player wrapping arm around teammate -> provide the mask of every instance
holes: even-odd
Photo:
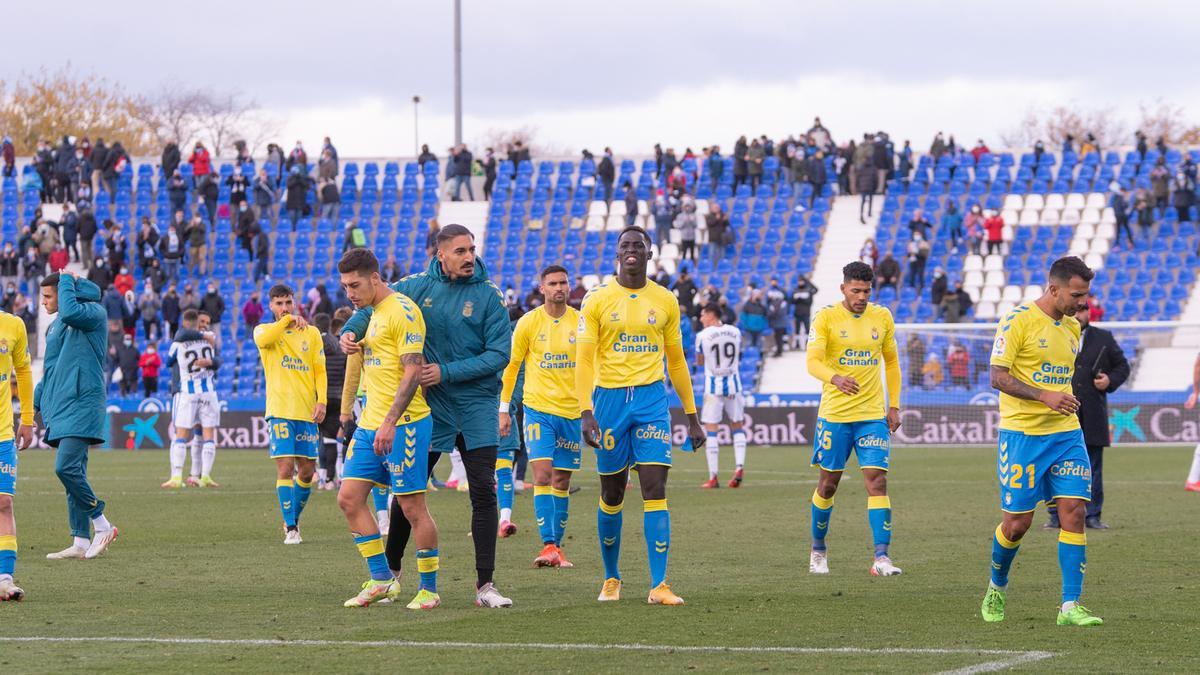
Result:
[[[579,327],[579,312],[567,305],[570,289],[569,275],[565,268],[553,264],[541,272],[539,284],[546,303],[521,317],[514,332],[510,361],[504,373],[499,416],[501,436],[508,434],[514,424],[509,406],[521,366],[525,368],[523,397],[525,440],[534,477],[534,508],[543,547],[534,561],[535,567],[574,567],[563,555],[561,547],[569,511],[570,476],[581,466],[581,432],[576,383],[577,331]]]
[[[425,325],[420,310],[407,296],[390,290],[379,274],[379,262],[369,249],[353,249],[344,254],[338,266],[344,291],[356,308],[370,307],[374,309],[362,339],[358,340],[367,400],[347,454],[338,500],[363,558],[367,561],[370,577],[358,595],[345,602],[345,607],[367,606],[385,598],[395,600],[400,592],[399,569],[392,573],[384,548],[384,543],[365,500],[372,486],[388,486],[412,531],[420,580],[418,592],[408,605],[408,609],[432,609],[441,603],[437,593],[438,531],[425,503],[432,424],[431,413],[419,386],[424,359]]]
[[[15,493],[18,463],[17,452],[29,448],[33,441],[34,408],[33,399],[34,389],[26,328],[21,319],[7,312],[0,311],[0,382],[9,387],[9,373],[15,374],[17,395],[20,405],[20,423],[14,435],[12,396],[0,396],[0,601],[21,601],[26,593],[13,582],[18,549],[13,504]]]
[[[195,427],[200,425],[203,442],[199,456],[194,451],[187,486],[220,487],[211,477],[216,453],[216,432],[220,419],[220,402],[217,396],[215,380],[220,361],[215,348],[215,337],[208,329],[207,314],[189,308],[182,315],[181,327],[177,332],[168,350],[166,365],[179,373],[179,391],[174,398],[172,413],[175,436],[169,451],[171,476],[160,487],[176,490],[184,485],[182,474],[189,441]]]
[[[891,433],[899,428],[901,375],[892,314],[884,307],[869,302],[872,290],[873,269],[863,262],[853,262],[843,267],[842,302],[821,308],[814,317],[807,346],[807,365],[809,373],[824,383],[815,434],[812,464],[821,468],[817,487],[812,498],[812,549],[810,555],[810,574],[829,574],[826,543],[835,494],[851,452],[856,454],[868,495],[868,518],[873,535],[874,558],[869,572],[876,576],[893,576],[901,573],[888,556],[892,529],[891,503],[887,491]],[[886,397],[880,371],[881,360],[886,381]]]
[[[1086,564],[1085,503],[1091,499],[1091,467],[1077,413],[1080,403],[1072,394],[1072,382],[1081,329],[1074,315],[1085,309],[1093,271],[1074,256],[1057,259],[1049,270],[1047,287],[1041,298],[1013,309],[999,324],[992,351],[990,373],[992,387],[1000,391],[1000,427],[997,461],[1002,521],[994,532],[991,561],[991,579],[980,610],[985,621],[998,622],[1004,619],[1008,574],[1023,537],[1031,525],[1037,504],[1053,501],[1057,504],[1060,526],[1058,557],[1062,578],[1062,604],[1057,619],[1058,625],[1099,625],[1103,621],[1079,604]]]
[[[261,357],[266,383],[266,419],[270,441],[269,453],[277,466],[276,490],[285,530],[284,545],[303,543],[297,523],[312,491],[316,461],[320,452],[321,436],[318,426],[326,417],[327,387],[326,361],[321,333],[295,313],[294,292],[287,285],[278,284],[268,290],[269,308],[276,321],[255,326],[253,337]]]
[[[721,323],[721,307],[713,302],[702,309],[700,319],[704,328],[696,337],[697,364],[705,368],[705,389],[700,417],[706,431],[706,453],[710,479],[700,487],[708,489],[718,488],[719,449],[718,426],[725,415],[729,417],[735,456],[735,471],[727,486],[731,488],[739,488],[743,480],[746,454],[746,437],[744,429],[744,400],[739,372],[742,336],[737,326]]]
[[[605,575],[599,601],[619,601],[621,585],[619,566],[623,504],[630,467],[638,471],[644,507],[644,528],[651,578],[650,604],[683,605],[683,601],[665,582],[671,538],[666,486],[671,460],[671,429],[667,394],[663,380],[664,363],[688,419],[688,436],[694,447],[702,445],[706,436],[698,418],[689,371],[682,344],[679,302],[671,292],[646,277],[646,268],[651,255],[650,238],[643,228],[627,225],[617,238],[618,271],[615,279],[592,288],[583,300],[577,334],[576,392],[580,408],[583,439],[595,449],[601,488],[597,524]]]

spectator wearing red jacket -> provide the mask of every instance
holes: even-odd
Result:
[[[1104,318],[1105,311],[1102,305],[1094,293],[1089,293],[1087,304],[1089,312],[1089,322],[1095,322],[1100,321]]]
[[[152,398],[157,394],[159,370],[162,366],[162,361],[154,344],[152,343],[146,345],[145,351],[139,358],[138,365],[140,370],[146,398]]]
[[[1003,235],[1004,221],[996,211],[991,211],[990,214],[984,222],[984,228],[987,233],[987,254],[1000,254]]]
[[[122,266],[118,274],[114,277],[113,284],[122,296],[128,292],[132,291],[136,282],[133,277],[129,272],[127,266]]]
[[[947,359],[947,364],[952,385],[958,387],[969,387],[969,354],[965,347],[956,341],[951,346]]]
[[[48,257],[48,262],[52,273],[58,273],[65,268],[69,262],[69,254],[66,248],[60,243],[55,245]]]
[[[212,169],[210,154],[204,146],[203,143],[198,141],[195,146],[193,153],[189,156],[187,161],[193,167],[193,185],[198,185],[201,178],[211,173]]]

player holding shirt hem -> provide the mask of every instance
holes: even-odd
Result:
[[[525,440],[534,479],[534,511],[543,545],[541,553],[534,560],[534,567],[574,567],[562,552],[561,547],[569,512],[569,494],[571,475],[581,467],[581,424],[575,382],[579,312],[567,305],[570,289],[569,275],[565,268],[553,264],[541,272],[539,284],[546,303],[522,316],[514,329],[510,361],[504,372],[499,411],[500,435],[507,436],[513,426],[509,408],[521,366],[526,367],[523,394]]]
[[[689,421],[687,435],[694,448],[701,446],[706,436],[698,418],[689,369],[683,349],[678,301],[670,291],[647,279],[646,270],[651,254],[649,235],[640,227],[627,225],[618,236],[618,272],[614,281],[594,286],[583,300],[577,337],[576,392],[581,411],[583,440],[595,449],[602,493],[596,519],[605,574],[599,601],[619,601],[621,585],[619,563],[623,504],[630,468],[638,470],[644,509],[643,523],[651,577],[648,604],[680,605],[684,602],[665,582],[671,537],[665,486],[671,462],[671,429],[667,395],[663,380],[664,363]]]
[[[33,397],[34,386],[32,376],[27,332],[21,319],[7,312],[0,312],[0,372],[7,388],[7,373],[15,373],[18,399],[20,403],[20,423],[14,435],[11,396],[0,397],[0,601],[21,601],[26,593],[13,582],[18,548],[13,507],[18,467],[17,453],[31,446],[33,441],[34,408]]]
[[[396,600],[400,593],[399,572],[391,572],[375,518],[366,504],[367,495],[375,486],[389,487],[407,522],[411,524],[420,580],[419,590],[407,607],[411,609],[431,609],[441,605],[436,583],[439,564],[437,527],[429,513],[425,500],[432,429],[431,411],[420,389],[419,381],[424,364],[425,326],[420,310],[406,295],[390,290],[379,274],[379,262],[368,249],[353,249],[344,254],[337,267],[348,298],[356,308],[373,307],[363,338],[355,343],[361,353],[366,403],[348,451],[338,500],[361,556],[366,560],[370,575],[359,594],[343,603],[347,607],[365,607],[385,599]]]
[[[1088,292],[1094,273],[1077,256],[1057,259],[1049,270],[1047,286],[1041,298],[1011,310],[997,329],[990,365],[991,386],[1001,392],[999,404],[1001,416],[997,461],[1002,521],[994,532],[991,561],[991,579],[980,610],[985,622],[1004,621],[1008,574],[1025,532],[1030,528],[1037,505],[1052,500],[1057,504],[1060,526],[1058,557],[1062,578],[1062,603],[1056,624],[1090,626],[1104,623],[1079,603],[1086,565],[1085,514],[1091,495],[1091,468],[1078,418],[1079,401],[1072,395],[1072,379],[1081,333],[1075,314],[1086,309]]]
[[[276,491],[284,524],[285,535],[284,544],[293,545],[303,543],[297,524],[312,491],[316,463],[322,441],[318,426],[325,419],[328,387],[323,340],[320,332],[295,313],[294,292],[287,285],[277,284],[268,291],[269,308],[276,321],[255,326],[253,336],[262,361],[266,383],[266,418],[269,436],[269,454],[277,466]]]
[[[812,549],[810,555],[810,574],[829,574],[826,543],[835,494],[850,454],[855,453],[868,493],[868,518],[873,535],[874,557],[870,570],[873,576],[893,576],[901,573],[888,556],[892,530],[891,505],[887,490],[890,450],[890,433],[899,428],[901,376],[892,315],[886,308],[870,303],[874,275],[871,266],[855,261],[843,267],[842,302],[822,308],[814,317],[807,346],[807,371],[824,383],[815,434],[812,465],[821,467],[817,486],[812,498]],[[886,398],[879,372],[882,359],[886,381]]]

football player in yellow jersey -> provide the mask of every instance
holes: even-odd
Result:
[[[411,609],[432,609],[440,604],[436,583],[438,565],[438,531],[425,503],[432,424],[430,409],[418,385],[424,360],[425,326],[421,312],[407,296],[391,290],[380,277],[378,260],[369,249],[353,249],[344,254],[338,266],[343,288],[356,308],[373,307],[365,333],[357,345],[362,353],[362,375],[367,399],[348,451],[338,500],[363,558],[367,561],[371,578],[363,584],[361,592],[344,605],[365,607],[386,598],[394,601],[399,594],[399,570],[391,572],[375,518],[366,504],[367,495],[374,486],[389,487],[410,527],[415,544],[420,583],[417,594],[407,606]]]
[[[1003,621],[1005,613],[1005,592],[1010,568],[1039,503],[1055,501],[1060,523],[1058,557],[1062,578],[1062,603],[1056,624],[1086,626],[1102,624],[1101,619],[1079,604],[1086,562],[1085,503],[1091,499],[1091,467],[1078,417],[1079,402],[1072,394],[1072,379],[1081,330],[1074,314],[1085,309],[1093,272],[1078,256],[1056,259],[1049,271],[1047,288],[1035,302],[1015,308],[1001,322],[996,333],[990,364],[991,385],[1000,392],[1001,417],[997,463],[1002,519],[993,536],[991,579],[980,611],[987,622]]]
[[[576,334],[579,323],[579,312],[567,305],[570,283],[567,269],[553,264],[540,273],[540,288],[546,303],[519,318],[514,331],[510,361],[503,374],[499,420],[501,436],[507,436],[512,425],[509,407],[521,366],[525,365],[523,396],[525,441],[534,477],[534,510],[544,548],[534,561],[535,567],[574,567],[561,552],[561,544],[568,517],[570,477],[581,465],[581,432],[578,400],[575,392]]]
[[[300,544],[302,540],[298,528],[299,518],[311,493],[321,439],[318,427],[327,414],[327,377],[322,339],[319,331],[295,313],[294,292],[287,285],[278,284],[268,290],[269,308],[276,321],[255,326],[253,336],[261,357],[266,383],[266,419],[269,435],[269,453],[277,465],[276,490],[285,530],[284,544]]]
[[[891,433],[900,427],[899,407],[901,378],[893,319],[888,309],[869,302],[873,286],[873,270],[867,264],[855,261],[843,267],[842,302],[819,309],[813,320],[808,342],[807,365],[809,373],[824,383],[814,440],[813,465],[821,467],[818,484],[812,498],[812,550],[810,556],[810,574],[829,574],[825,542],[837,488],[851,451],[855,453],[865,481],[868,498],[868,518],[872,531],[875,550],[870,572],[877,577],[901,574],[888,555],[892,528],[890,500],[887,491]],[[886,395],[880,372],[881,361],[886,379]]]
[[[671,292],[647,278],[647,264],[651,256],[651,241],[643,228],[629,225],[622,230],[617,242],[618,262],[616,279],[593,287],[583,301],[577,335],[576,393],[581,411],[583,440],[596,449],[597,468],[601,483],[601,497],[597,515],[598,527],[605,577],[599,601],[619,601],[621,582],[618,566],[622,525],[622,509],[630,467],[638,471],[644,507],[644,527],[651,577],[650,604],[680,605],[684,603],[665,582],[670,542],[670,520],[666,497],[666,483],[671,461],[671,430],[667,393],[663,381],[664,362],[688,420],[687,435],[694,449],[705,443],[706,434],[698,418],[688,365],[683,351],[678,300]]]
[[[8,390],[10,374],[15,374],[21,411],[20,423],[14,435],[11,395],[0,396],[0,601],[21,601],[25,592],[15,584],[13,577],[18,549],[13,508],[18,465],[17,452],[30,446],[33,441],[34,407],[33,402],[33,384],[27,334],[24,323],[21,319],[7,312],[0,312],[0,383]]]

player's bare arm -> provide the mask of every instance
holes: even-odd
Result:
[[[601,448],[600,441],[600,428],[592,410],[589,409],[581,411],[581,428],[584,441],[590,446],[597,449]]]
[[[990,368],[991,386],[996,389],[1011,396],[1022,399],[1041,402],[1051,409],[1064,415],[1073,415],[1078,411],[1079,401],[1069,393],[1049,391],[1034,387],[1022,382],[1010,373],[1008,368],[992,365]]]
[[[852,376],[834,375],[830,381],[838,390],[847,395],[855,395],[859,393],[860,387],[856,379]]]
[[[1198,392],[1200,392],[1200,356],[1198,356],[1194,364],[1193,371],[1193,387],[1192,392],[1185,403],[1185,409],[1193,409],[1197,402]]]
[[[390,453],[395,433],[396,423],[407,409],[419,385],[420,374],[425,362],[422,354],[403,354],[400,361],[404,366],[404,373],[397,388],[397,392],[380,428],[376,432],[374,448],[377,455],[383,456]]]

